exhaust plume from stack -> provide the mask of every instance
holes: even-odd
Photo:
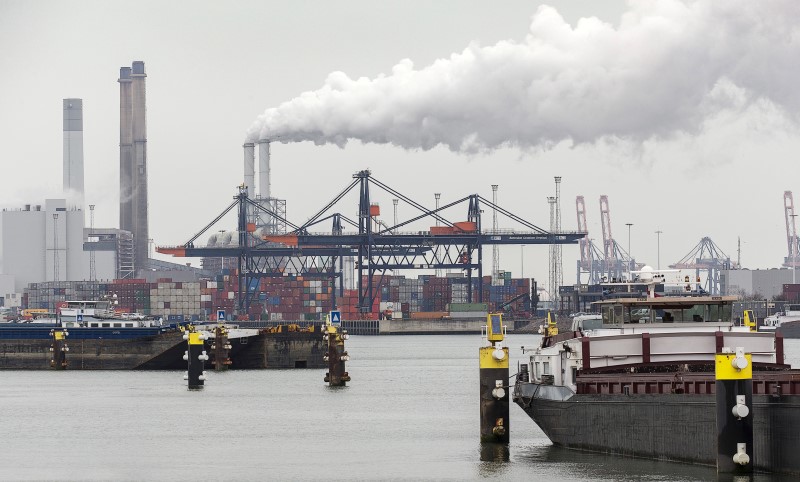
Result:
[[[572,27],[551,7],[541,6],[533,17],[528,35],[523,41],[502,41],[486,47],[473,42],[462,51],[418,69],[408,59],[401,60],[388,75],[354,79],[342,72],[330,73],[323,86],[263,112],[246,132],[249,143],[266,138],[289,142],[309,141],[344,146],[351,138],[365,143],[392,144],[408,149],[429,149],[442,145],[456,152],[474,153],[502,147],[548,149],[565,140],[575,145],[615,139],[637,143],[700,133],[714,121],[730,122],[742,113],[776,115],[795,121],[800,102],[794,88],[800,81],[800,69],[794,67],[800,51],[800,3],[787,0],[759,2],[701,0],[689,3],[673,0],[632,2],[617,27],[594,18],[582,18]]]

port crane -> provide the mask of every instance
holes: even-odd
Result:
[[[693,286],[700,285],[700,277],[701,271],[705,271],[706,279],[703,288],[706,292],[712,295],[719,295],[721,292],[721,286],[720,275],[722,270],[738,269],[737,263],[732,261],[709,237],[703,237],[695,247],[685,256],[679,261],[668,267],[675,269],[695,269],[695,280],[687,280],[687,285]]]
[[[549,232],[477,194],[469,195],[435,209],[429,209],[373,177],[368,169],[354,173],[352,182],[303,224],[296,224],[248,198],[247,189],[241,186],[232,203],[215,219],[181,246],[157,247],[158,252],[180,257],[228,257],[238,259],[238,310],[246,311],[259,294],[259,278],[284,276],[290,266],[298,275],[339,280],[339,296],[343,296],[343,257],[353,257],[356,261],[360,313],[369,314],[385,271],[424,269],[462,269],[469,280],[477,272],[477,302],[483,302],[483,245],[573,244],[585,236],[585,232]],[[374,219],[380,215],[379,207],[371,202],[371,188],[378,188],[414,208],[418,214],[393,226],[375,223]],[[238,245],[196,247],[194,242],[234,207],[238,207]],[[287,226],[287,234],[256,235],[255,225],[247,222],[248,209],[262,210]],[[357,221],[337,212],[328,214],[345,195],[356,188],[359,192]],[[516,229],[483,229],[482,217],[483,207],[489,208],[520,226]],[[466,221],[454,222],[444,217],[442,211],[459,205],[466,206]],[[423,231],[400,232],[402,228],[427,218],[439,221],[439,225]],[[324,221],[332,222],[331,232],[317,233],[310,230]],[[467,283],[467,300],[473,302],[472,281]]]
[[[792,191],[784,191],[784,205],[786,228],[787,238],[788,256],[784,258],[783,267],[792,268],[796,268],[800,267],[800,239],[798,238],[795,219],[797,215],[794,211],[794,207]]]
[[[577,220],[578,231],[587,232],[587,235],[579,241],[580,254],[580,258],[577,263],[577,283],[582,285],[582,274],[588,274],[587,284],[596,284],[601,283],[606,262],[603,253],[589,237],[586,219],[586,213],[584,197],[580,194],[576,199]]]
[[[610,210],[607,195],[600,195],[600,201],[601,221],[603,237],[603,245],[604,249],[603,253],[605,264],[603,271],[603,275],[607,281],[622,280],[625,274],[643,267],[643,264],[637,264],[627,251],[622,248],[617,241],[613,238],[611,229]]]

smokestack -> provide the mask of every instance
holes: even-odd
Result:
[[[133,145],[133,205],[134,240],[135,254],[135,269],[141,269],[146,267],[148,256],[148,241],[149,237],[148,222],[148,193],[147,184],[146,125],[145,67],[143,61],[134,61],[132,65],[131,80],[132,131]]]
[[[244,151],[244,184],[248,191],[249,196],[255,197],[255,149],[253,143],[247,143],[243,145]]]
[[[133,141],[132,137],[131,72],[131,67],[121,67],[118,81],[120,85],[120,229],[126,231],[133,232],[133,166],[132,147]]]
[[[83,142],[82,99],[72,98],[74,99],[63,99],[63,190],[65,195],[71,198],[71,202],[83,211],[84,193]]]
[[[259,194],[261,198],[271,198],[270,187],[270,141],[266,140],[259,140],[259,189]]]
[[[120,229],[132,232],[134,239],[134,270],[141,269],[147,266],[149,233],[148,228],[147,165],[146,146],[146,126],[145,69],[143,61],[134,61],[131,67],[121,67],[119,80],[120,86]]]

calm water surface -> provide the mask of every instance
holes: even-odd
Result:
[[[3,419],[0,441],[0,479],[5,480],[345,480],[474,480],[478,479],[574,481],[637,480],[663,481],[716,480],[715,468],[581,453],[553,447],[536,425],[515,404],[511,408],[512,441],[507,453],[481,452],[479,441],[478,375],[477,350],[482,342],[478,335],[433,336],[351,337],[348,344],[352,382],[344,388],[328,388],[323,382],[324,370],[272,370],[211,373],[203,391],[188,392],[182,372],[5,371],[0,373],[0,413]],[[512,352],[513,374],[522,355],[518,347],[536,345],[537,335],[511,335],[507,339]],[[800,340],[786,340],[788,362],[800,367]],[[762,475],[755,480],[779,480]]]

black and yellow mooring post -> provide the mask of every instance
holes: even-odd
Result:
[[[184,339],[188,340],[188,348],[184,355],[184,359],[188,361],[188,369],[185,377],[188,381],[188,388],[191,390],[199,390],[203,388],[205,379],[204,362],[209,358],[204,348],[204,341],[206,337],[203,333],[195,331],[192,327],[184,334]]]
[[[725,348],[722,353],[715,356],[717,448],[717,472],[728,474],[748,474],[753,472],[753,416],[752,360],[750,354],[745,354],[743,348],[737,347],[734,353]]]
[[[487,324],[485,328],[485,338],[491,345],[479,348],[480,374],[480,429],[482,442],[508,443],[510,438],[509,407],[509,392],[508,387],[509,373],[509,355],[508,348],[502,346],[505,332],[501,314],[488,314],[487,319]]]
[[[343,386],[351,379],[346,369],[346,362],[350,358],[344,346],[344,342],[349,336],[346,331],[336,324],[331,323],[330,316],[323,327],[323,339],[327,344],[327,350],[322,359],[328,363],[328,371],[325,376],[324,381],[328,383],[330,387],[337,386]]]
[[[68,335],[67,329],[53,329],[50,333],[52,337],[52,343],[50,349],[52,353],[51,363],[51,367],[57,370],[62,370],[67,368],[67,364],[66,353],[70,350],[66,343],[66,338]]]
[[[215,337],[210,347],[215,361],[213,362],[215,371],[222,371],[227,369],[232,363],[230,356],[231,345],[228,338],[228,331],[226,327],[222,325],[218,325],[215,329]]]

